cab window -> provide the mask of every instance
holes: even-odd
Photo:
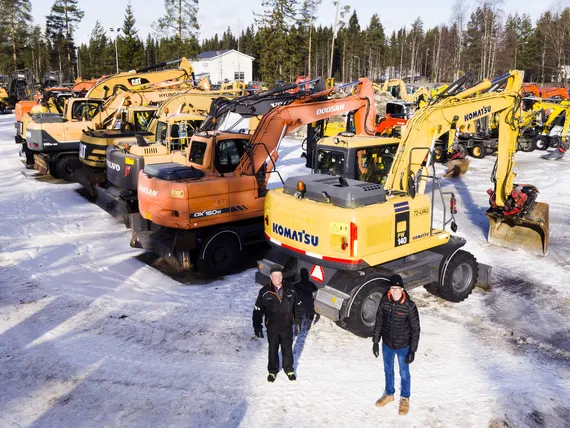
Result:
[[[332,175],[343,175],[345,167],[345,156],[344,152],[335,151],[331,150],[325,150],[321,149],[318,151],[317,164],[316,171],[323,174]]]
[[[219,141],[216,147],[215,166],[219,173],[224,173],[233,172],[239,164],[247,143],[246,140],[230,139]]]
[[[199,165],[203,165],[204,157],[207,146],[207,144],[202,142],[193,142],[191,145],[189,157],[189,161],[193,163],[195,163]]]
[[[184,148],[188,145],[190,137],[194,134],[200,125],[202,121],[192,120],[185,120],[172,124],[170,128],[170,142],[169,140],[171,150],[180,150]]]
[[[357,150],[355,160],[357,164],[355,169],[358,180],[371,183],[384,184],[389,173],[397,150],[397,145],[387,146],[373,147]]]
[[[86,120],[90,120],[100,111],[100,107],[101,103],[100,102],[96,102],[90,101],[92,102],[82,102],[74,103],[72,113],[72,118],[79,121],[84,119]]]

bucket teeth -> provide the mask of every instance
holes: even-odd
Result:
[[[489,227],[488,240],[490,243],[513,249],[522,249],[533,254],[546,255],[548,251],[549,231],[549,205],[545,203],[536,202],[530,212],[520,219],[508,217],[503,217],[496,213],[491,212],[485,213],[490,223]]]

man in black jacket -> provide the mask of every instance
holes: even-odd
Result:
[[[293,287],[283,282],[282,270],[278,267],[273,267],[270,271],[271,283],[260,290],[253,312],[253,327],[257,337],[263,338],[262,322],[264,315],[269,345],[268,368],[269,373],[267,381],[273,383],[279,370],[279,347],[281,346],[283,369],[291,382],[296,380],[293,364],[293,324],[295,324],[295,335],[299,332],[302,315],[301,310],[301,304]]]
[[[383,340],[382,348],[385,376],[385,391],[382,397],[376,402],[376,406],[384,406],[394,400],[395,387],[394,382],[394,360],[397,355],[401,382],[401,397],[399,409],[399,415],[406,415],[409,410],[409,399],[411,391],[411,380],[409,366],[414,360],[418,346],[420,331],[419,313],[416,306],[404,289],[403,279],[398,275],[391,278],[391,288],[383,295],[378,308],[373,335],[373,353],[375,357],[379,357],[379,341]]]

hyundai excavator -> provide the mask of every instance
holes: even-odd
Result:
[[[175,80],[180,82],[191,81],[195,80],[194,70],[187,58],[183,58],[157,64],[136,70],[115,74],[107,77],[96,83],[86,94],[86,98],[96,98],[105,99],[111,96],[115,93],[117,87],[121,87],[125,90],[133,89],[137,89],[143,85],[147,85],[170,80]],[[178,67],[174,69],[169,69],[153,71],[165,67],[178,63]]]
[[[516,240],[521,247],[531,248],[537,243],[541,252],[546,248],[548,233],[548,205],[536,201],[537,190],[532,185],[514,185],[514,160],[518,131],[516,124],[519,109],[522,78],[517,70],[498,78],[482,82],[471,88],[432,103],[417,112],[408,122],[383,185],[320,174],[291,177],[286,180],[283,188],[269,191],[265,199],[264,229],[272,248],[260,265],[255,279],[258,284],[267,284],[271,267],[280,265],[284,270],[284,276],[294,282],[306,277],[318,287],[315,303],[316,311],[356,334],[365,337],[372,334],[379,302],[395,274],[403,278],[406,289],[423,286],[433,293],[451,302],[459,302],[469,297],[476,283],[487,284],[490,267],[478,262],[472,254],[462,249],[466,241],[445,229],[449,226],[455,232],[456,199],[452,192],[443,192],[433,166],[435,140],[445,132],[450,132],[452,141],[455,130],[467,121],[500,112],[499,149],[489,212],[491,242],[505,239],[508,246]],[[373,137],[355,136],[334,137],[355,144],[369,145]],[[441,222],[435,219],[436,197],[440,197],[444,208]],[[506,88],[501,92],[475,93],[485,91],[497,83],[507,81]],[[425,193],[427,181],[431,181],[431,191]]]
[[[255,131],[260,118],[274,108],[296,102],[306,95],[303,91],[292,92],[298,85],[292,84],[277,89],[231,99],[226,96],[200,103],[187,101],[183,96],[175,97],[163,104],[148,130],[153,136],[122,138],[107,148],[107,167],[105,171],[106,183],[100,184],[95,188],[97,204],[118,219],[130,225],[133,220],[128,218],[129,214],[138,213],[137,188],[139,173],[146,165],[169,162],[177,163],[182,165],[186,164],[188,142],[196,131],[203,132],[221,130],[242,134]],[[176,110],[175,114],[167,114],[169,110]]]
[[[334,88],[317,92],[304,97],[298,102],[274,108],[264,115],[253,135],[229,132],[209,131],[193,134],[187,153],[187,166],[175,164],[148,165],[138,174],[138,194],[140,217],[133,224],[132,246],[153,251],[179,270],[195,267],[207,276],[219,276],[228,273],[239,261],[241,253],[248,244],[263,241],[263,209],[268,182],[277,158],[282,138],[296,128],[345,112],[354,111],[356,133],[374,135],[375,107],[371,83],[364,78],[358,84],[358,89],[354,95],[336,99],[328,99]]]
[[[32,115],[32,121],[27,124],[26,131],[26,143],[28,150],[34,152],[34,167],[42,174],[50,174],[57,178],[62,178],[68,181],[73,181],[73,172],[82,165],[79,159],[79,141],[84,129],[96,127],[107,122],[116,123],[117,115],[125,110],[134,117],[134,109],[148,110],[147,106],[151,103],[158,103],[170,97],[181,93],[179,89],[165,90],[125,91],[120,90],[105,101],[101,99],[84,99],[70,98],[66,103],[63,115],[55,114],[42,114]],[[134,120],[132,116],[127,118],[130,123]]]

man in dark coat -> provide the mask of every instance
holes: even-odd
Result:
[[[383,396],[376,402],[376,406],[384,406],[394,400],[395,387],[394,382],[394,360],[397,356],[401,381],[401,397],[399,409],[399,414],[404,415],[409,412],[409,401],[411,390],[411,380],[409,366],[414,360],[418,345],[420,333],[420,324],[418,311],[415,304],[404,289],[403,279],[398,275],[394,275],[391,279],[391,287],[383,296],[378,307],[373,335],[373,353],[375,357],[379,357],[379,343],[382,338],[382,351],[385,375],[385,390]]]
[[[295,335],[299,332],[302,315],[301,310],[301,302],[297,297],[295,289],[290,285],[283,282],[282,268],[274,267],[270,271],[271,283],[262,288],[258,294],[253,313],[253,327],[257,337],[263,338],[262,320],[264,316],[269,346],[268,365],[269,374],[267,378],[268,382],[274,382],[279,369],[279,347],[281,347],[283,369],[291,382],[296,380],[293,364],[293,327],[295,323]]]

